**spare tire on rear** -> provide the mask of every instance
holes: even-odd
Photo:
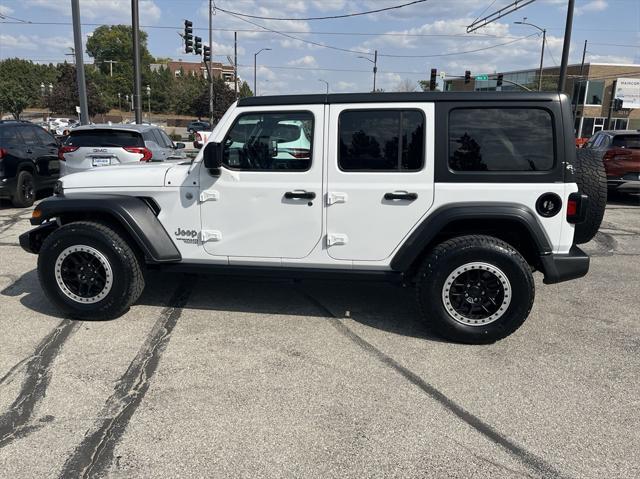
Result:
[[[607,183],[602,154],[592,150],[586,149],[576,149],[575,178],[580,192],[589,196],[589,205],[585,221],[576,225],[574,235],[574,243],[579,244],[586,243],[592,240],[596,234],[601,224],[606,206],[607,198]]]

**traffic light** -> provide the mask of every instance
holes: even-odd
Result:
[[[466,69],[464,79],[464,83],[466,84],[470,83],[471,79],[471,73],[468,69],[467,71]]]
[[[202,38],[197,36],[194,39],[194,53],[197,55],[202,55]]]
[[[183,35],[185,46],[185,53],[193,53],[193,23],[188,20],[184,20],[184,35]]]
[[[210,62],[211,60],[211,49],[209,46],[205,45],[203,47],[203,61],[206,62]]]
[[[429,89],[430,91],[434,91],[436,89],[436,85],[437,69],[433,68],[431,70],[430,78]]]
[[[497,77],[497,80],[496,87],[501,87],[503,84],[503,74],[501,73],[499,73]]]
[[[613,101],[613,111],[620,111],[623,107],[623,100],[619,98],[615,98]]]

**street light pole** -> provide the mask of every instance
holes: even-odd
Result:
[[[139,30],[139,7],[138,0],[131,0],[132,20],[133,59],[134,75],[134,90],[133,99],[135,114],[135,124],[142,124],[141,83],[140,49]]]
[[[523,21],[517,21],[519,22],[514,22],[515,24],[526,25],[536,28],[542,32],[542,44],[541,51],[539,72],[538,87],[538,91],[542,90],[543,65],[544,58],[544,54],[546,39],[546,30],[534,24]]]
[[[148,98],[148,113],[149,123],[151,123],[151,105],[150,100],[151,90],[150,85],[147,85],[146,87],[146,91]]]
[[[376,88],[376,84],[377,64],[377,50],[375,50],[374,53],[374,61],[369,58],[364,56],[358,56],[358,58],[361,58],[373,63],[373,91],[375,94]]]
[[[262,48],[254,54],[254,96],[257,96],[257,57],[260,52],[265,51],[269,51],[272,49],[270,48]]]
[[[324,82],[326,85],[326,94],[329,94],[329,84],[326,80],[320,79],[317,81]]]

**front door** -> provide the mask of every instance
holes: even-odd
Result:
[[[223,165],[219,172],[210,172],[203,166],[200,172],[202,237],[205,250],[212,255],[229,257],[231,262],[260,262],[260,258],[277,262],[282,258],[303,258],[310,254],[322,237],[322,183],[324,104],[293,108],[286,113],[270,107],[247,110],[238,113],[222,137],[213,139],[223,143]]]
[[[432,103],[408,104],[396,103],[383,107],[379,104],[330,105],[327,210],[327,245],[329,254],[333,259],[361,261],[381,261],[388,258],[416,224],[426,215],[433,202],[434,146],[434,108]]]

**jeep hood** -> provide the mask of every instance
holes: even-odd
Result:
[[[65,189],[79,188],[120,187],[157,187],[164,186],[166,173],[172,168],[176,166],[176,163],[169,163],[160,162],[156,163],[123,165],[96,168],[83,172],[63,176],[61,180]]]

